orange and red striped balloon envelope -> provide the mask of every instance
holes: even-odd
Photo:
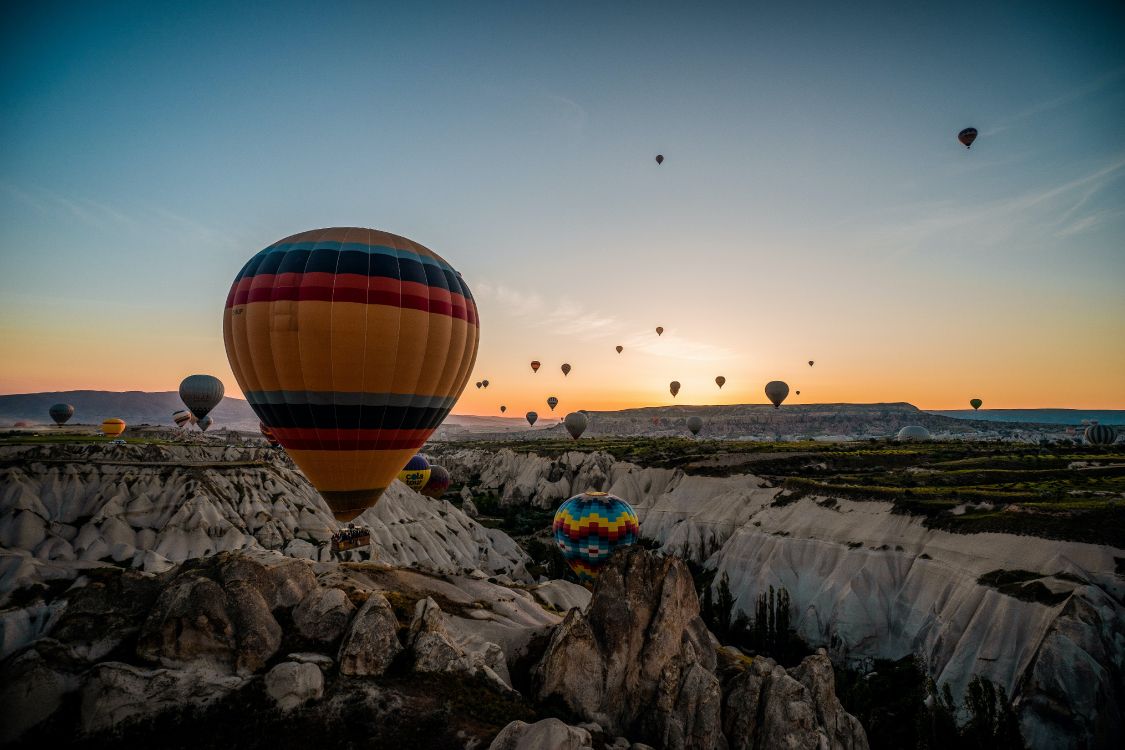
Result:
[[[224,338],[230,366],[251,407],[323,496],[338,520],[349,520],[374,504],[449,412],[469,380],[480,339],[476,304],[461,275],[436,253],[403,237],[374,229],[332,228],[299,233],[269,246],[250,259],[232,284],[224,314]]]

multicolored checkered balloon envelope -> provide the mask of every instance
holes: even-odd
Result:
[[[553,532],[558,548],[580,581],[591,582],[597,578],[602,568],[615,549],[636,543],[639,538],[639,523],[635,511],[625,500],[604,492],[585,492],[571,498],[560,506],[554,517]]]

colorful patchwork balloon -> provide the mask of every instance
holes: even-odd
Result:
[[[449,487],[451,483],[451,477],[448,471],[444,467],[435,464],[430,466],[430,473],[429,478],[425,485],[421,490],[421,494],[436,499],[441,498]]]
[[[569,499],[560,506],[554,517],[553,532],[556,543],[563,556],[580,581],[589,582],[594,580],[614,550],[636,543],[639,538],[639,523],[635,511],[624,499],[602,492],[586,492]]]
[[[101,426],[102,433],[109,437],[114,437],[123,433],[127,426],[124,420],[117,418],[110,418],[104,420]]]
[[[373,505],[453,407],[473,371],[479,340],[477,306],[461,275],[436,253],[404,237],[368,228],[330,228],[293,235],[257,253],[233,281],[224,314],[224,341],[232,370],[249,403],[324,498],[338,520],[347,521]]]

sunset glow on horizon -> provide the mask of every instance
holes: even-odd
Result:
[[[223,346],[222,309],[231,281],[253,253],[289,234],[324,226],[367,226],[401,234],[442,254],[465,278],[480,307],[481,339],[477,365],[453,414],[550,416],[546,397],[560,398],[555,414],[646,406],[764,403],[767,380],[790,383],[788,404],[908,402],[925,409],[961,409],[975,396],[988,408],[1125,409],[1125,61],[1121,7],[1069,9],[1026,3],[1016,24],[1004,11],[981,9],[971,23],[944,11],[901,10],[872,25],[834,6],[797,22],[782,9],[727,9],[693,17],[670,8],[635,14],[586,6],[551,12],[450,7],[439,21],[406,8],[317,11],[297,5],[260,17],[248,9],[194,8],[71,8],[50,19],[20,9],[4,31],[3,154],[0,158],[0,394],[80,389],[170,391],[189,373],[214,373],[240,398]],[[301,53],[278,58],[271,48],[295,29],[308,30]],[[982,135],[969,151],[956,142],[957,130],[972,124]]]

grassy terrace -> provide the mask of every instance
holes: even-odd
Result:
[[[1125,549],[1125,444],[1104,448],[1066,443],[1044,446],[978,441],[904,443],[882,440],[847,443],[699,441],[677,438],[594,438],[575,441],[516,441],[463,443],[458,445],[489,450],[509,449],[556,457],[568,451],[606,451],[621,460],[648,467],[679,468],[690,474],[713,476],[753,473],[785,488],[776,502],[786,504],[806,495],[835,499],[892,502],[896,512],[924,516],[926,525],[963,533],[995,531],[1112,545]]]

